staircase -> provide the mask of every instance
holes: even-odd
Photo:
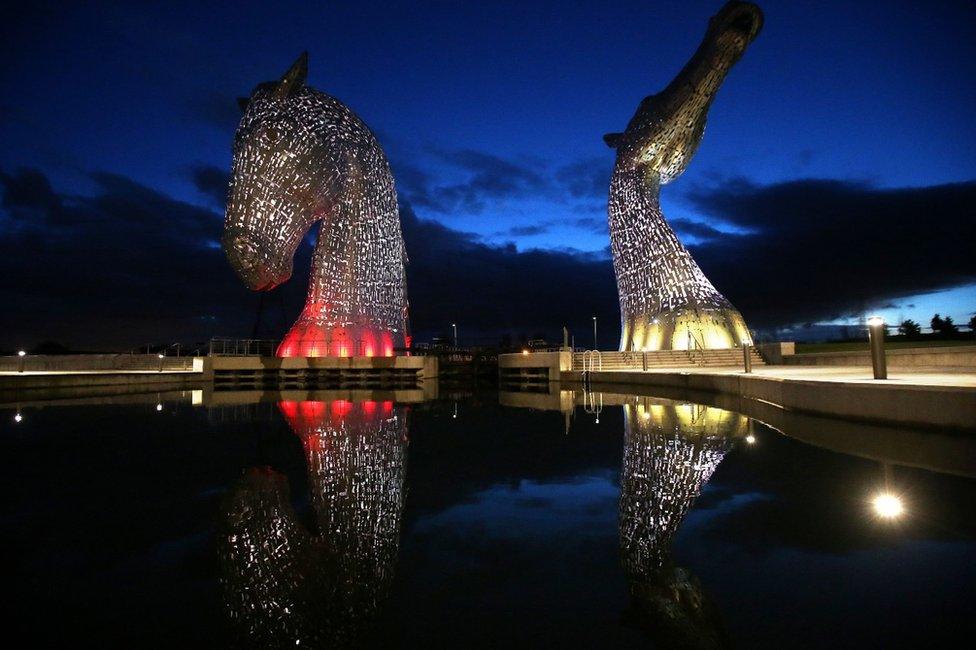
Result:
[[[592,370],[596,371],[633,370],[645,370],[672,367],[743,367],[743,354],[741,348],[719,349],[667,350],[640,352],[600,352],[598,364],[590,366],[592,361],[588,360],[584,369],[584,353],[573,353],[573,371]],[[765,362],[756,349],[751,348],[752,366],[764,366]]]

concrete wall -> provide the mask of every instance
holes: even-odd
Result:
[[[281,358],[277,357],[235,356],[205,357],[204,372],[205,378],[212,379],[214,371],[233,370],[262,370],[269,371],[315,369],[415,369],[419,371],[419,376],[424,379],[436,378],[439,373],[439,361],[435,356],[353,357],[293,357]]]
[[[976,372],[976,346],[961,346],[929,347],[918,348],[886,349],[886,358],[888,367],[972,368]],[[782,357],[781,363],[785,365],[823,366],[856,366],[871,367],[870,351],[808,353]]]
[[[201,372],[203,368],[203,359],[198,357],[182,356],[183,357],[165,356],[162,360],[155,354],[88,354],[84,355],[27,355],[23,358],[16,356],[0,356],[0,372],[60,372],[147,371],[190,371]]]
[[[506,370],[510,371],[517,370],[545,370],[548,374],[549,381],[558,381],[562,372],[568,372],[572,370],[573,353],[569,351],[560,351],[556,352],[540,352],[501,354],[497,357],[500,376]]]
[[[0,375],[0,390],[11,391],[50,389],[138,386],[165,388],[172,389],[198,386],[205,381],[203,373],[181,372],[102,372],[43,374],[12,374]]]
[[[787,409],[856,420],[917,427],[950,428],[971,431],[976,429],[976,390],[969,388],[913,385],[909,386],[883,382],[869,383],[832,382],[788,379],[741,374],[619,371],[600,373],[595,380],[605,384],[644,385],[723,393],[750,399],[763,400]],[[580,373],[563,373],[563,380],[580,381]]]
[[[784,358],[795,354],[795,342],[777,342],[775,343],[762,343],[755,346],[765,361],[770,364],[780,364],[784,363]]]

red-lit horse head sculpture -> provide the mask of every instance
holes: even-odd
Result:
[[[279,81],[259,84],[243,104],[244,113],[235,137],[232,175],[226,212],[223,246],[230,264],[250,289],[268,291],[291,277],[293,257],[303,237],[316,222],[320,222],[309,287],[305,307],[278,349],[278,356],[392,356],[394,347],[409,347],[408,314],[405,273],[406,260],[393,177],[386,156],[371,130],[339,100],[306,86],[307,55],[303,53]]]

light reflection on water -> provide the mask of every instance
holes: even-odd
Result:
[[[5,450],[24,460],[10,475],[16,499],[3,516],[4,537],[25,557],[13,580],[22,591],[19,625],[55,605],[65,612],[60,630],[39,632],[69,638],[94,629],[119,642],[200,642],[282,647],[536,644],[646,646],[702,648],[775,646],[836,647],[840,622],[851,644],[938,638],[929,628],[938,617],[966,630],[973,587],[973,443],[959,437],[825,421],[766,411],[769,405],[735,404],[766,424],[728,408],[679,399],[556,390],[546,394],[514,393],[463,395],[443,399],[413,391],[268,394],[155,395],[90,406],[81,401],[55,408],[17,404],[22,421],[4,418]],[[74,532],[71,548],[47,541],[46,522],[54,518]],[[111,624],[123,613],[140,623],[121,630]]]

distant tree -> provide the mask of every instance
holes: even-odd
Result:
[[[931,324],[933,331],[941,335],[946,336],[957,334],[959,330],[949,315],[942,319],[938,313],[932,319]]]
[[[906,319],[898,326],[898,332],[907,338],[911,339],[919,337],[921,333],[921,329],[920,324],[910,319]]]
[[[968,323],[968,326],[971,332],[976,333],[976,313],[974,313],[972,317],[970,319]]]

